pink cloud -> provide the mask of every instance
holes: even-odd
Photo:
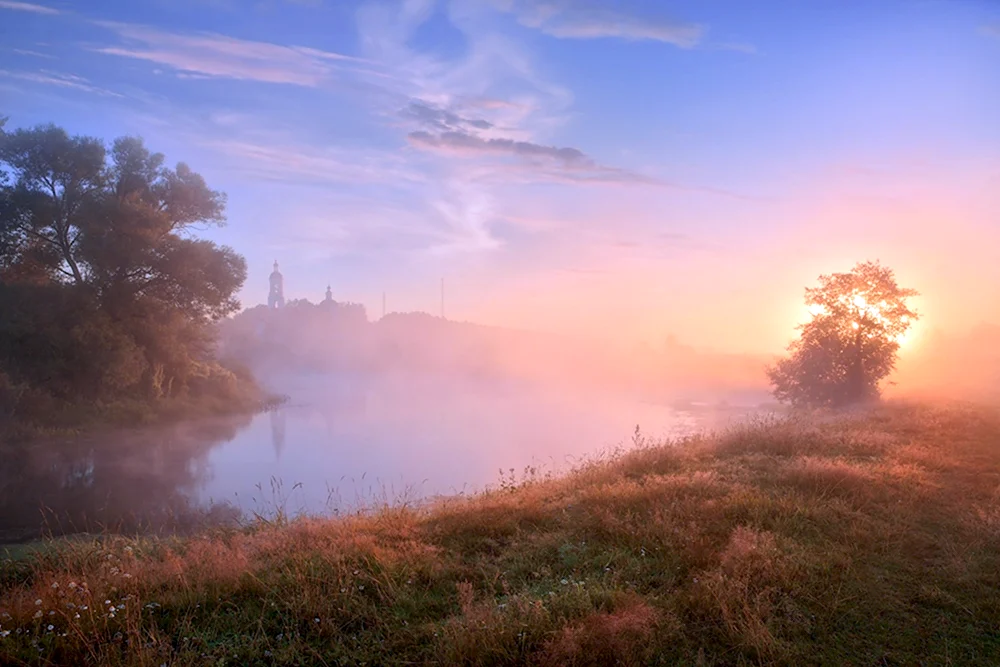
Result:
[[[341,54],[305,47],[285,46],[264,42],[249,41],[211,33],[192,35],[175,34],[144,26],[111,22],[102,22],[99,24],[116,32],[132,45],[102,47],[94,50],[103,54],[144,60],[168,66],[184,74],[258,81],[312,87],[318,86],[341,69],[347,68],[356,71],[356,66],[368,61]]]
[[[29,3],[10,0],[0,0],[0,9],[5,9],[15,11],[21,11],[41,14],[52,15],[61,14],[59,10],[45,6]]]

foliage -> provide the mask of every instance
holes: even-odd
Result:
[[[699,665],[821,665],[1000,664],[1000,514],[998,506],[1000,415],[993,409],[885,404],[872,411],[820,422],[800,417],[746,424],[719,435],[658,446],[646,444],[605,461],[585,464],[568,476],[539,480],[418,510],[396,507],[332,520],[304,519],[182,539],[103,539],[55,546],[0,567],[0,629],[11,632],[0,643],[11,664],[192,665],[196,664]]]
[[[138,394],[151,400],[184,395],[198,367],[211,359],[212,323],[240,308],[235,296],[247,276],[245,260],[231,249],[192,235],[196,227],[224,224],[225,195],[210,189],[201,176],[182,163],[166,168],[162,154],[150,152],[138,137],[121,137],[108,148],[100,139],[70,135],[61,128],[47,124],[32,129],[0,130],[0,366],[12,379],[61,401],[114,399]]]
[[[797,405],[816,407],[839,407],[875,399],[880,395],[879,384],[894,368],[901,339],[919,315],[907,305],[907,299],[917,295],[916,291],[899,287],[892,271],[876,262],[858,263],[851,272],[820,276],[820,286],[806,289],[806,303],[814,317],[800,328],[801,336],[788,347],[790,354],[767,370],[777,399]]]

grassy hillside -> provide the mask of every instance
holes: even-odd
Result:
[[[111,539],[68,546],[5,564],[0,585],[0,654],[13,664],[258,664],[821,665],[1000,665],[1000,412],[981,408],[888,405],[867,413],[837,418],[763,422],[667,446],[644,445],[557,479],[534,479],[423,511],[387,509],[372,516],[300,521],[180,541]]]

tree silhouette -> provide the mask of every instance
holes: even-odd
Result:
[[[805,300],[813,318],[799,327],[800,337],[789,346],[789,355],[767,369],[775,398],[797,406],[820,407],[840,407],[877,399],[880,394],[879,383],[893,370],[902,338],[918,318],[918,314],[908,306],[907,299],[918,294],[915,290],[902,288],[897,284],[893,271],[877,262],[858,263],[850,272],[819,276],[819,287],[805,289]]]

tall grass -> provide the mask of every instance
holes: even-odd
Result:
[[[438,502],[429,508],[395,507],[328,520],[286,518],[184,539],[105,539],[67,544],[3,566],[0,578],[0,663],[34,664],[183,665],[191,664],[702,665],[819,665],[1000,664],[1000,413],[983,407],[890,405],[836,419],[770,419],[663,446],[646,442],[562,476],[512,476],[481,495]]]

